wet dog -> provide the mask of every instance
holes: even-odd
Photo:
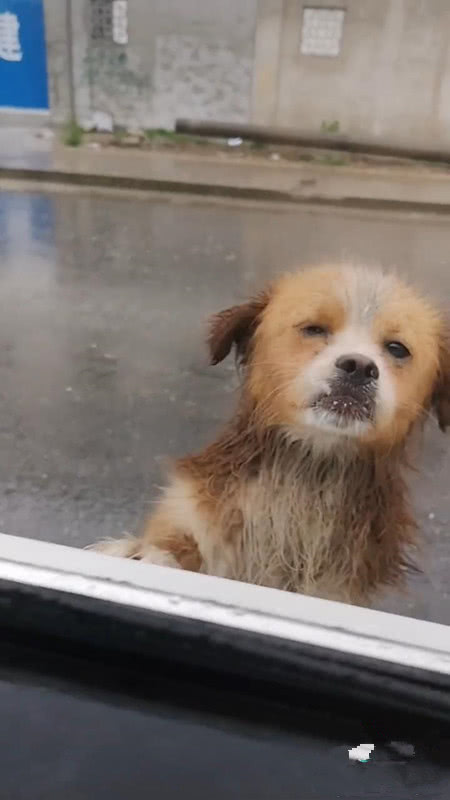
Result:
[[[141,535],[97,544],[102,552],[347,602],[367,604],[382,587],[402,584],[416,540],[416,528],[409,506],[403,475],[407,442],[429,413],[433,411],[442,430],[450,423],[450,344],[443,314],[395,277],[376,270],[332,265],[284,276],[256,298],[218,313],[211,321],[209,343],[212,365],[222,361],[233,349],[242,367],[242,391],[235,415],[219,437],[201,453],[178,460],[165,493]]]

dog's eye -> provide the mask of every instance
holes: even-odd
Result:
[[[314,337],[325,336],[328,334],[328,330],[324,327],[319,325],[308,325],[304,327],[303,326],[302,331],[306,336],[310,337]]]
[[[407,347],[398,341],[391,341],[385,343],[385,348],[394,358],[399,359],[404,359],[410,356],[411,354]]]

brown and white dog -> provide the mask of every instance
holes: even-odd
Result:
[[[410,551],[415,546],[416,528],[409,509],[403,474],[406,444],[411,434],[433,409],[443,430],[450,421],[450,347],[443,314],[395,277],[360,267],[334,266],[310,269],[282,277],[258,297],[217,314],[212,318],[209,340],[212,364],[222,361],[234,349],[242,366],[243,386],[235,416],[217,439],[201,453],[177,460],[169,485],[141,536],[100,543],[96,548],[102,552],[347,602],[366,604],[382,586],[401,584],[410,563]]]

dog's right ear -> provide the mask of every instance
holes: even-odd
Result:
[[[211,319],[208,340],[211,364],[216,365],[227,356],[234,344],[238,359],[245,364],[251,339],[259,323],[261,315],[269,300],[269,292],[264,292],[248,302],[224,310],[214,315]]]

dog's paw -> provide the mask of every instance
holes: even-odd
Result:
[[[86,549],[115,557],[127,558],[157,565],[179,568],[180,565],[172,554],[153,545],[144,543],[136,537],[130,535],[119,539],[105,539],[87,547]]]
[[[138,550],[138,541],[136,537],[130,535],[126,535],[120,539],[112,539],[112,538],[101,540],[89,546],[85,549],[113,556],[127,558],[134,558],[137,550]]]

